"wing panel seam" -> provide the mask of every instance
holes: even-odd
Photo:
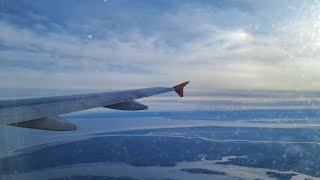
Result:
[[[32,105],[28,106],[38,111],[38,112],[42,112],[40,110]]]
[[[81,102],[77,100],[73,102],[75,102],[78,103],[86,108],[88,108],[88,106]]]

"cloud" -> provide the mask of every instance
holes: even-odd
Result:
[[[274,2],[269,3],[248,1],[206,5],[189,1],[168,3],[161,6],[170,8],[160,8],[148,3],[142,4],[150,9],[139,11],[138,7],[130,3],[125,7],[120,6],[121,2],[109,1],[104,8],[96,2],[83,4],[77,3],[73,9],[67,10],[62,8],[60,13],[66,15],[66,19],[54,19],[53,14],[42,12],[43,5],[33,5],[39,9],[40,14],[33,11],[22,13],[30,24],[26,24],[17,20],[20,14],[13,14],[9,11],[3,12],[0,21],[0,78],[3,85],[9,88],[22,88],[26,87],[37,88],[44,87],[53,89],[72,88],[89,89],[130,88],[173,84],[186,80],[192,81],[190,88],[194,90],[231,89],[312,90],[320,87],[320,75],[317,71],[320,65],[317,61],[319,47],[318,40],[320,36],[317,30],[318,18],[316,9],[304,4],[303,9],[297,8],[301,5],[296,2],[291,4]],[[101,13],[105,7],[111,12]],[[99,13],[89,13],[96,9]],[[302,16],[291,16],[298,13]]]

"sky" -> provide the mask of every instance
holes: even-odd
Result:
[[[275,90],[314,91],[320,88],[320,53],[320,1],[276,0],[264,1],[242,0],[217,1],[205,0],[192,1],[188,0],[84,0],[0,0],[0,87],[11,92],[21,91],[27,89],[70,90],[100,90],[123,89],[158,86],[171,86],[188,80],[191,81],[189,91],[199,93],[222,89],[235,90]]]

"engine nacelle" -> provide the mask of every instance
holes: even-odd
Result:
[[[130,102],[125,102],[111,105],[105,106],[103,107],[107,108],[119,110],[135,111],[142,110],[147,110],[148,108],[149,107],[135,101],[128,101]]]

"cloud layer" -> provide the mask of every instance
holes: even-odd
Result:
[[[243,1],[223,1],[219,2],[205,1],[138,1],[110,0],[106,2],[102,1],[76,1],[32,2],[24,1],[18,5],[13,2],[5,2],[0,11],[0,80],[3,87],[15,89],[28,88],[71,89],[120,89],[164,85],[171,85],[187,80],[192,81],[191,89],[195,91],[200,90],[210,91],[214,89],[277,90],[314,90],[320,88],[319,57],[320,34],[319,27],[320,5],[316,2],[307,4],[299,1],[277,1],[259,2],[247,0]]]

